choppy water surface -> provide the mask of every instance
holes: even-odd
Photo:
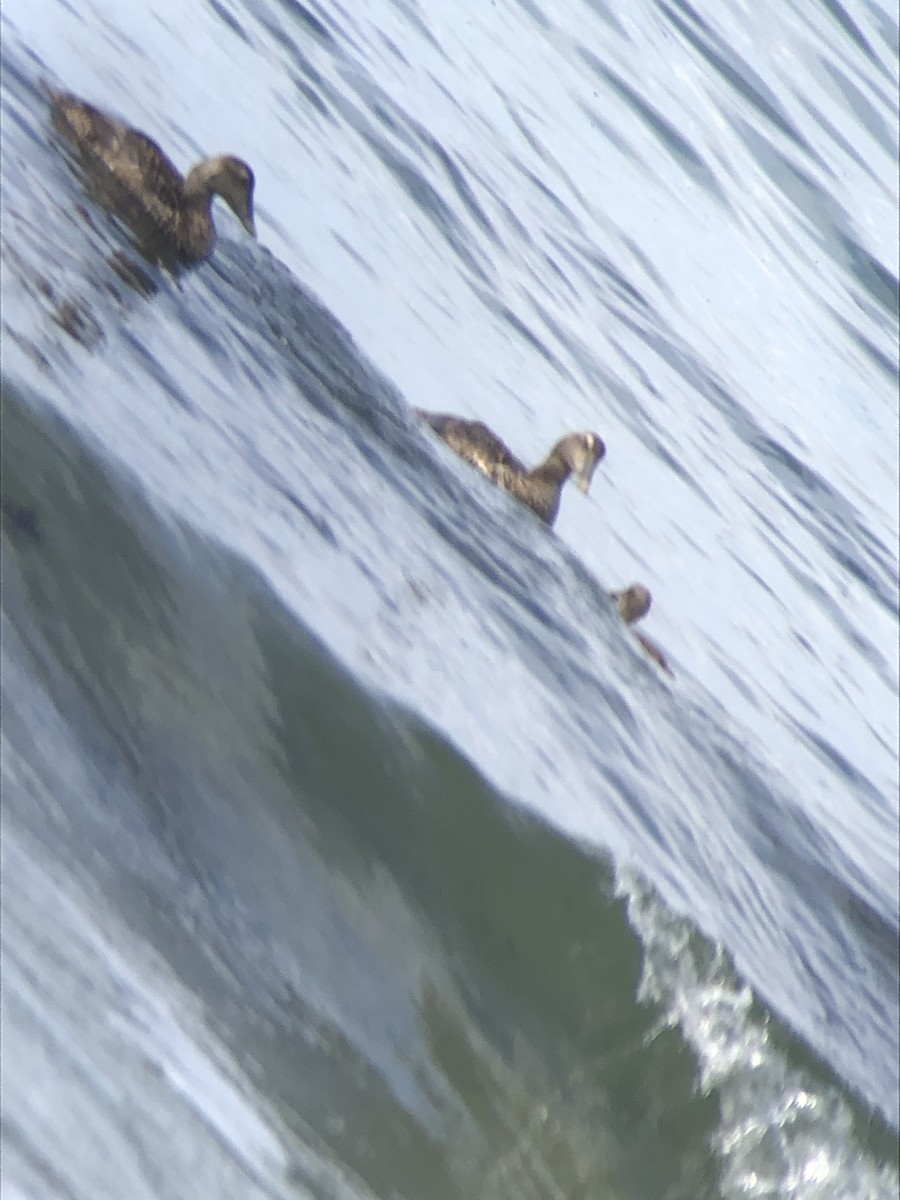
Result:
[[[688,3],[302,6],[265,0],[190,6],[10,2],[2,8],[3,329],[3,1175],[10,1196],[502,1198],[894,1197],[898,1181],[898,25],[892,6],[804,2],[694,10]],[[155,135],[179,162],[227,148],[255,168],[259,245],[220,206],[214,259],[183,277],[122,272],[126,235],[87,199],[49,134],[41,80],[71,88]],[[569,429],[598,429],[609,449],[587,500],[568,489],[554,534],[478,478],[415,423],[412,405],[482,417],[531,460]],[[635,578],[655,594],[646,629],[672,660],[674,680],[658,673],[614,614],[606,592]]]

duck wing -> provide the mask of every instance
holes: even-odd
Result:
[[[73,95],[59,92],[51,92],[52,118],[55,127],[81,154],[88,166],[104,168],[124,186],[149,198],[166,210],[177,211],[182,201],[184,178],[158,144],[146,135]]]
[[[460,456],[490,477],[496,479],[498,474],[527,473],[527,467],[514,456],[505,443],[485,423],[449,415],[432,413],[417,408],[416,413]]]

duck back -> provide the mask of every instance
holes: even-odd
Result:
[[[51,112],[54,126],[91,166],[102,166],[137,193],[157,198],[160,204],[173,212],[177,210],[183,193],[184,178],[158,144],[146,135],[69,93],[51,92]]]
[[[433,413],[416,408],[416,415],[423,419],[453,451],[498,483],[498,473],[503,469],[525,473],[527,468],[510,450],[506,444],[485,423],[444,414]]]

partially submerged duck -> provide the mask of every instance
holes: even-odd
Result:
[[[630,625],[643,618],[651,608],[652,598],[649,589],[644,585],[638,583],[629,586],[617,592],[610,592],[611,598],[616,602],[620,615],[625,622]]]
[[[76,149],[96,200],[131,227],[142,251],[150,260],[191,265],[209,256],[217,240],[211,212],[213,196],[218,195],[227,203],[252,237],[256,236],[253,209],[254,174],[248,164],[231,155],[218,155],[201,160],[184,177],[154,140],[75,96],[49,88],[52,122],[59,133]]]
[[[544,461],[531,469],[514,456],[504,442],[482,422],[416,409],[416,415],[429,424],[451,449],[515,498],[529,507],[551,527],[558,513],[562,487],[571,474],[582,491],[587,492],[595,469],[605,455],[605,446],[598,434],[590,432],[569,434],[554,446]]]
[[[644,585],[639,583],[630,585],[622,590],[610,593],[611,598],[616,602],[621,617],[628,625],[632,625],[645,616],[651,607],[652,599],[649,589]],[[649,656],[668,674],[675,676],[663,654],[653,641],[641,632],[634,631],[636,637]]]

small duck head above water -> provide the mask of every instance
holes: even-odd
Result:
[[[639,583],[635,583],[619,591],[610,592],[611,598],[615,601],[622,619],[628,624],[633,624],[643,618],[650,609],[652,601],[651,593],[647,587]]]
[[[253,210],[254,175],[247,163],[231,155],[218,155],[199,161],[184,178],[155,141],[76,96],[47,87],[54,127],[77,150],[85,176],[96,200],[131,227],[143,252],[151,259],[184,264],[198,263],[212,252],[216,239],[211,207],[215,194],[223,198],[253,238],[256,234]]]
[[[610,592],[610,596],[616,603],[621,617],[628,625],[632,625],[643,618],[651,608],[652,598],[649,589],[643,584],[635,583],[619,591]],[[670,676],[675,675],[666,658],[655,642],[640,631],[635,631],[635,636],[647,654]]]

